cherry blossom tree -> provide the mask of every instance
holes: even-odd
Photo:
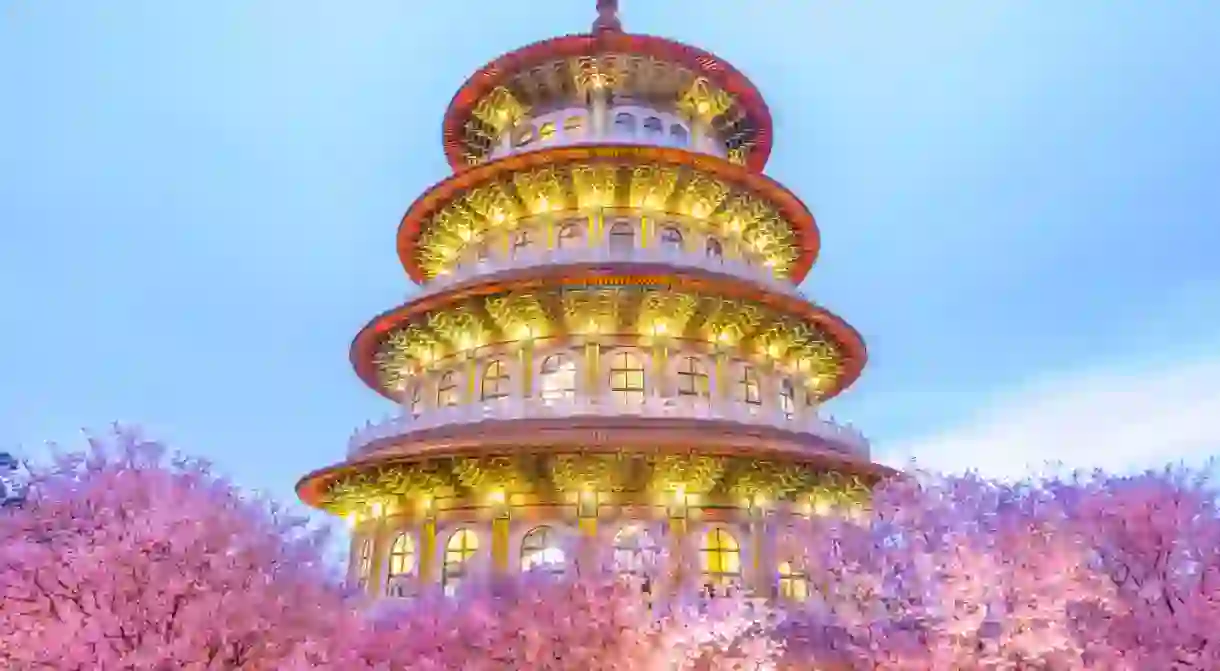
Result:
[[[356,614],[321,562],[323,536],[307,531],[304,521],[262,501],[248,499],[198,461],[173,457],[159,444],[144,440],[137,432],[117,427],[112,435],[90,439],[88,452],[58,455],[52,466],[34,471],[25,503],[0,512],[0,668],[72,670],[123,669],[224,669],[275,670],[301,641],[317,640]]]
[[[796,517],[777,530],[776,547],[804,570],[812,586],[809,600],[780,609],[739,592],[710,599],[696,596],[697,552],[688,542],[656,545],[626,576],[613,555],[613,539],[573,536],[567,572],[468,580],[456,599],[430,592],[411,602],[370,606],[345,590],[323,561],[324,536],[271,502],[247,497],[200,462],[175,456],[131,430],[118,428],[80,454],[61,454],[48,468],[34,469],[20,504],[0,507],[0,668],[66,671],[91,669],[429,671],[638,669],[642,670],[979,671],[988,670],[1209,671],[1220,666],[1220,514],[1215,487],[1201,472],[1177,468],[1125,477],[1096,473],[1010,483],[914,472],[877,488],[868,515]],[[665,538],[660,526],[643,531],[646,538]]]
[[[1069,521],[1064,529],[1091,550],[1092,564],[1114,592],[1107,609],[1097,609],[1090,632],[1094,644],[1090,647],[1097,664],[1113,668],[1182,670],[1220,669],[1220,513],[1215,485],[1205,472],[1176,467],[1121,478],[1100,472],[1049,481],[1047,488],[1067,508]]]

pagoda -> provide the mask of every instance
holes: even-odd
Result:
[[[614,562],[624,573],[638,570],[644,554],[666,543],[675,566],[698,567],[697,584],[798,599],[806,589],[801,569],[777,542],[776,526],[841,505],[862,505],[872,484],[889,471],[870,461],[868,443],[858,432],[824,417],[821,405],[856,381],[867,360],[862,337],[843,320],[806,299],[797,289],[819,253],[819,230],[802,200],[762,172],[772,147],[772,118],[759,92],[738,70],[708,52],[664,38],[623,32],[615,0],[599,0],[591,32],[544,40],[501,56],[471,76],[451,101],[443,122],[444,149],[454,172],[412,203],[397,229],[397,256],[420,290],[407,302],[374,318],[355,337],[349,357],[361,381],[400,407],[394,416],[355,431],[345,460],[302,477],[296,489],[303,502],[347,518],[352,527],[350,578],[371,596],[408,597],[434,587],[450,592],[471,575],[564,570],[566,541],[583,534],[613,545]]]

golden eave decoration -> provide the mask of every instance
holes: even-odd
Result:
[[[818,249],[818,231],[812,215],[796,196],[774,181],[720,158],[673,148],[641,146],[587,145],[551,149],[510,156],[463,172],[436,185],[411,205],[400,226],[398,236],[399,257],[410,275],[419,282],[450,270],[467,247],[482,244],[492,235],[515,229],[524,219],[592,215],[604,208],[634,211],[660,220],[670,216],[700,223],[716,236],[737,241],[772,266],[776,274],[800,281],[813,263]]]
[[[698,292],[659,287],[631,286],[601,288],[566,288],[560,287],[522,291],[506,290],[457,300],[442,307],[421,312],[388,330],[375,342],[371,360],[377,387],[392,398],[403,390],[404,382],[419,372],[444,363],[446,359],[487,345],[531,342],[536,338],[593,334],[691,339],[735,352],[739,357],[764,361],[808,380],[818,394],[848,384],[847,375],[859,367],[849,365],[859,344],[831,328],[836,321],[804,319],[761,304]]]
[[[441,457],[419,462],[376,464],[342,473],[325,482],[314,505],[341,515],[396,503],[398,510],[418,510],[411,503],[445,497],[485,499],[490,495],[524,492],[565,494],[591,492],[654,495],[674,493],[710,496],[741,507],[786,501],[801,506],[806,512],[819,513],[867,505],[874,479],[819,468],[803,463],[754,457],[687,454],[555,453],[546,452],[482,457]]]

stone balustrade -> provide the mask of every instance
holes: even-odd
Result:
[[[581,417],[623,417],[695,419],[732,422],[747,425],[768,427],[810,436],[838,447],[852,456],[869,458],[869,444],[862,434],[850,425],[841,425],[812,413],[785,414],[779,407],[757,406],[738,402],[714,404],[704,400],[675,397],[649,397],[640,402],[619,402],[612,398],[572,398],[550,399],[534,398],[509,398],[426,409],[417,416],[405,413],[374,423],[370,422],[356,431],[349,441],[348,457],[364,456],[379,442],[441,427],[493,421],[532,419],[557,419]]]
[[[423,296],[437,294],[470,280],[503,272],[549,265],[615,263],[652,263],[691,268],[728,275],[760,285],[771,291],[796,296],[801,295],[796,286],[788,279],[776,276],[769,267],[740,259],[712,256],[699,252],[660,246],[623,248],[581,246],[563,249],[531,249],[506,257],[489,258],[460,264],[451,272],[439,275],[429,281],[415,296]]]

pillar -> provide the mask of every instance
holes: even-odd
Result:
[[[521,395],[522,398],[529,398],[533,395],[534,377],[534,343],[532,333],[527,339],[522,342],[519,352]]]
[[[585,396],[588,398],[600,398],[601,394],[600,375],[600,348],[598,343],[590,341],[585,343],[585,354],[584,358],[585,376]]]
[[[775,546],[771,527],[766,508],[751,504],[750,510],[751,520],[749,529],[751,542],[752,558],[749,583],[747,585],[758,597],[769,598],[774,595],[777,564],[775,554]]]
[[[465,361],[465,371],[464,375],[465,379],[464,399],[467,404],[471,404],[475,403],[479,400],[478,391],[478,372],[477,361],[472,350],[464,353]]]
[[[437,570],[437,533],[434,502],[429,498],[424,501],[424,508],[419,530],[419,567],[418,574],[421,587],[436,582],[439,578]]]
[[[729,369],[727,352],[717,348],[714,354],[714,381],[715,387],[712,391],[712,406],[727,405],[731,400],[732,382],[728,379]]]
[[[510,522],[506,505],[502,510],[497,512],[492,521],[491,551],[493,570],[496,575],[507,575],[509,566]]]
[[[652,348],[652,360],[653,366],[651,384],[651,396],[660,397],[667,395],[667,387],[668,377],[667,373],[668,363],[668,348],[662,338],[656,338]]]

